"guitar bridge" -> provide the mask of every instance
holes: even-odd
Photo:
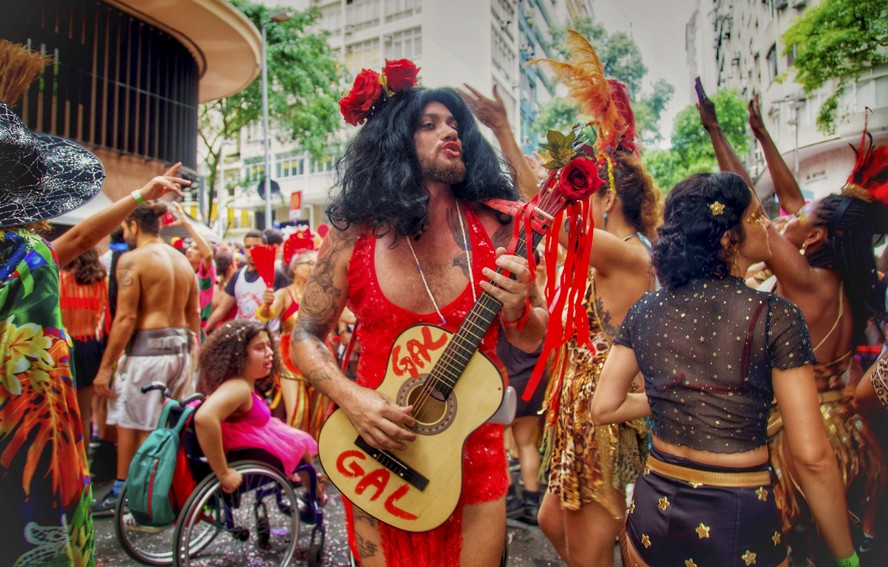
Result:
[[[400,460],[389,452],[377,449],[369,445],[360,435],[355,441],[355,445],[396,475],[400,478],[421,491],[423,491],[429,482],[428,478],[424,476]]]

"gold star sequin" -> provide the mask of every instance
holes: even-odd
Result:
[[[709,207],[713,216],[718,216],[722,215],[725,207],[725,205],[719,201],[715,201],[709,205]]]
[[[649,465],[645,465],[644,470],[644,475],[646,475],[650,474],[651,470],[651,468]]]
[[[670,504],[668,500],[668,497],[665,496],[658,499],[658,507],[661,511],[665,511],[668,507]]]
[[[701,522],[699,526],[695,530],[699,538],[700,539],[709,538],[710,536],[709,531],[710,533],[710,527],[705,525]]]
[[[686,560],[685,561],[685,567],[698,567],[694,561],[692,560],[694,559],[688,559]]]
[[[630,503],[629,509],[628,510],[629,514],[630,514],[634,513],[635,509],[635,503],[633,499]]]
[[[646,548],[649,548],[652,544],[648,535],[644,534],[643,533],[641,540],[642,545]]]
[[[702,483],[689,481],[689,484],[695,489],[700,487],[701,485],[702,487]]]
[[[746,550],[744,554],[740,557],[744,562],[746,566],[756,564],[756,553]]]
[[[763,487],[759,487],[755,492],[755,493],[760,501],[766,502],[768,497],[768,491]]]
[[[775,531],[771,539],[772,539],[773,542],[775,546],[779,545],[781,540],[781,536],[780,532],[776,531]]]

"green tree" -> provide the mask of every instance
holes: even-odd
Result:
[[[696,106],[692,104],[683,109],[676,117],[671,138],[671,149],[653,149],[645,151],[642,157],[647,169],[663,192],[667,193],[678,182],[692,174],[706,172],[718,172],[718,166],[709,136],[701,124],[699,113]],[[738,155],[743,155],[749,151],[749,136],[747,132],[747,118],[746,103],[735,90],[725,89],[717,92],[711,99],[715,105],[720,125]]]
[[[888,62],[888,4],[883,0],[824,0],[819,4],[808,9],[796,19],[783,35],[784,55],[794,55],[792,66],[796,71],[796,79],[808,95],[830,80],[836,79],[838,83],[834,92],[822,104],[817,121],[818,129],[825,133],[834,133],[839,98],[850,84],[867,71]]]
[[[267,25],[268,95],[270,120],[281,134],[297,141],[301,147],[317,157],[323,154],[332,133],[340,127],[338,107],[340,70],[327,43],[328,32],[311,30],[320,14],[316,7],[301,11],[271,8],[244,0],[232,0],[233,4],[247,16],[258,29],[274,14],[284,11],[291,17],[288,21]],[[210,190],[207,206],[207,217],[210,210],[218,177],[224,141],[234,139],[243,127],[261,120],[262,112],[261,80],[258,76],[247,88],[237,94],[202,105],[199,114],[199,137],[206,150],[207,185]]]
[[[638,135],[644,144],[653,144],[660,140],[658,118],[671,99],[675,87],[662,79],[656,82],[651,93],[641,95],[641,85],[647,71],[636,43],[622,31],[610,35],[605,28],[587,16],[572,19],[568,27],[579,32],[587,38],[595,49],[603,65],[605,76],[616,78],[627,85],[635,114]],[[536,124],[537,133],[542,137],[551,129],[567,131],[571,125],[579,120],[576,103],[563,97],[556,97],[540,110]],[[566,59],[570,56],[565,45],[565,27],[553,27],[550,31],[552,38],[548,51],[557,58]]]

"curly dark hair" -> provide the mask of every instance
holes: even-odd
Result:
[[[661,193],[639,158],[629,152],[617,151],[613,157],[614,181],[617,195],[621,201],[623,214],[629,223],[651,241],[655,239],[661,216]],[[603,159],[598,166],[600,179],[608,180],[608,165]],[[609,191],[609,186],[606,182],[598,191]]]
[[[99,256],[96,249],[92,248],[85,251],[62,268],[73,273],[76,283],[83,285],[88,285],[98,281],[101,281],[107,276],[103,265],[99,260]]]
[[[162,201],[150,201],[136,207],[136,208],[126,219],[127,222],[136,222],[142,232],[152,235],[158,235],[160,231],[160,217],[166,213],[168,208],[166,203]]]
[[[208,396],[218,388],[224,381],[242,376],[247,362],[247,347],[251,340],[261,332],[265,332],[272,336],[266,325],[258,321],[246,320],[235,320],[224,324],[220,328],[210,335],[201,350],[199,362],[200,376],[197,387],[198,391]],[[281,363],[276,341],[270,341],[274,354],[273,365],[270,376],[278,375]]]
[[[451,88],[427,89],[418,87],[394,95],[367,122],[352,140],[337,163],[338,189],[326,213],[336,228],[346,231],[351,225],[368,226],[377,237],[392,231],[397,237],[421,235],[428,220],[428,191],[424,188],[420,164],[416,154],[414,136],[419,126],[422,111],[429,102],[437,101],[446,106],[456,119],[467,173],[463,181],[452,186],[456,198],[473,202],[496,198],[514,200],[518,198],[508,168],[479,130],[475,119],[458,93]]]
[[[722,246],[721,239],[726,231],[731,235],[731,248],[743,244],[745,236],[741,223],[744,212],[752,201],[752,193],[742,178],[734,173],[713,174],[696,174],[678,183],[667,196],[664,211],[664,225],[658,229],[659,237],[653,245],[653,261],[659,280],[664,287],[672,289],[679,287],[694,279],[707,278],[726,278],[730,273],[732,257]],[[709,206],[716,200],[725,206],[722,213],[715,216]]]
[[[853,197],[838,195],[830,195],[820,200],[812,216],[813,226],[824,226],[827,231],[827,239],[823,245],[805,255],[810,266],[837,270],[841,278],[850,301],[854,322],[853,342],[855,346],[866,343],[864,333],[867,321],[873,317],[883,321],[886,319],[885,301],[885,282],[880,282],[876,268],[873,248],[874,242],[888,231],[888,209],[878,202],[867,202]]]

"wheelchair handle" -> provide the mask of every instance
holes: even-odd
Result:
[[[163,393],[164,397],[170,397],[170,393],[166,386],[167,385],[162,382],[157,381],[150,384],[141,387],[141,393],[147,393],[154,390],[159,390]]]
[[[180,402],[181,406],[186,406],[192,402],[197,400],[202,401],[205,399],[205,395],[201,393],[196,393],[187,397]]]

